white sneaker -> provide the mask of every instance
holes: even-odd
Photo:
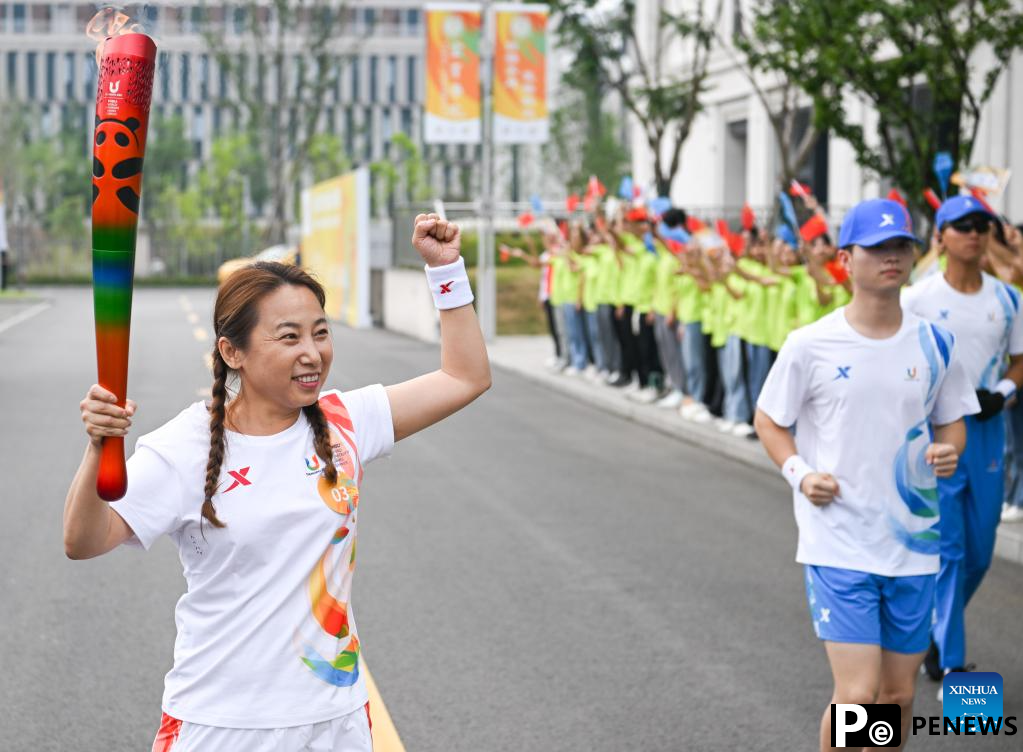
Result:
[[[640,391],[641,387],[637,380],[633,380],[630,384],[622,389],[622,393],[628,395]]]
[[[569,365],[563,369],[562,374],[567,376],[574,377],[581,376],[582,372],[574,367]]]
[[[629,395],[629,398],[636,402],[643,404],[651,404],[657,400],[658,390],[654,387],[650,386],[641,389]]]
[[[614,371],[606,376],[605,381],[608,383],[616,381],[620,378],[620,374],[618,371]]]
[[[710,424],[715,418],[703,404],[696,403],[696,408],[686,417],[691,421],[700,424]]]
[[[754,433],[754,429],[750,424],[744,423],[736,423],[731,432],[734,436],[741,438],[746,438]]]
[[[737,424],[733,422],[722,418],[717,420],[716,426],[719,431],[723,433],[728,433],[732,431]]]
[[[1008,507],[1004,509],[1001,515],[1001,522],[1014,523],[1023,522],[1023,507],[1012,505],[1008,505]]]
[[[694,414],[699,411],[700,403],[690,399],[685,399],[679,409],[680,416],[685,419],[689,419]]]
[[[667,409],[675,409],[679,407],[684,399],[684,394],[680,391],[676,390],[671,392],[656,402],[656,407]]]

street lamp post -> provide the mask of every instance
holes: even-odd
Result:
[[[483,1],[480,49],[482,100],[482,133],[481,137],[482,163],[480,210],[481,219],[478,240],[477,276],[476,285],[479,298],[477,309],[481,330],[486,341],[493,341],[496,334],[496,280],[493,266],[494,254],[494,236],[493,215],[494,211],[493,188],[493,136],[492,132],[493,50],[491,35],[494,19],[490,0]]]

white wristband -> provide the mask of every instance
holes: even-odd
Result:
[[[1011,379],[1005,378],[1000,381],[995,387],[995,391],[1002,394],[1006,400],[1010,400],[1016,391],[1016,385]]]
[[[805,461],[802,457],[797,454],[789,457],[783,465],[781,470],[783,475],[795,491],[800,492],[803,479],[809,474],[815,472]]]
[[[446,265],[434,267],[426,266],[425,269],[430,288],[433,295],[436,308],[442,310],[457,308],[472,303],[474,298],[466,271],[463,258],[459,257],[456,261]]]

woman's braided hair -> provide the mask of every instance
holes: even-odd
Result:
[[[265,296],[284,285],[304,286],[313,292],[322,308],[325,303],[325,296],[322,286],[300,267],[275,262],[260,261],[232,273],[219,289],[214,311],[214,339],[217,343],[222,336],[243,351],[248,345],[250,336],[258,320],[258,305]],[[221,528],[226,525],[217,517],[213,499],[216,493],[225,452],[225,425],[227,402],[227,381],[231,371],[215,343],[213,354],[213,375],[212,398],[209,406],[210,448],[207,464],[202,517],[216,527]],[[324,476],[332,485],[337,479],[337,472],[333,459],[327,422],[317,401],[302,408],[313,430],[315,451],[325,465]]]

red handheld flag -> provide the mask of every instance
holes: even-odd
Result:
[[[748,231],[752,230],[755,225],[755,214],[747,202],[743,206],[741,214],[741,223],[744,230]]]
[[[970,191],[973,197],[977,199],[984,207],[988,211],[993,215],[998,216],[998,214],[986,200],[985,195],[986,193],[983,189],[971,186]]]
[[[897,202],[905,208],[907,207],[907,203],[905,199],[900,192],[896,188],[892,188],[887,195],[887,198]]]
[[[579,204],[580,200],[578,194],[570,194],[566,200],[566,210],[571,213],[575,211]]]
[[[806,198],[812,195],[812,192],[809,186],[794,179],[791,182],[789,191],[790,195]]]
[[[826,220],[820,214],[814,214],[800,229],[800,235],[805,242],[811,242],[816,238],[828,232],[828,226]]]
[[[727,240],[731,233],[727,222],[722,219],[718,219],[715,224],[718,234],[723,238]]]
[[[686,226],[688,233],[693,234],[706,229],[706,225],[701,220],[694,216],[688,215],[686,221]]]
[[[941,202],[937,195],[929,188],[925,188],[923,192],[924,198],[932,208],[936,211],[940,208]]]
[[[849,275],[846,267],[836,260],[825,262],[825,268],[837,284],[842,284],[848,279]]]
[[[528,227],[532,224],[534,220],[534,216],[529,212],[525,212],[518,217],[517,221],[519,226],[524,228]]]
[[[508,262],[510,257],[510,253],[507,249],[503,247],[499,249],[499,258],[501,262]]]

